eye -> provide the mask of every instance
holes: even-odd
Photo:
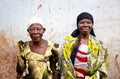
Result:
[[[36,29],[39,31],[43,29],[41,28]]]
[[[89,24],[93,23],[91,21],[87,21],[88,25]]]
[[[78,23],[83,24],[84,24],[84,21],[81,21]]]
[[[34,29],[32,28],[30,28],[29,31],[34,31]]]

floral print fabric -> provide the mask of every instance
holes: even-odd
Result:
[[[107,76],[108,62],[109,64],[108,59],[108,52],[106,47],[103,43],[103,42],[99,40],[95,37],[91,35],[89,36],[88,45],[88,54],[87,61],[88,59],[87,64],[86,75],[85,79],[107,79]],[[77,79],[76,77],[76,73],[73,66],[70,56],[71,56],[71,53],[74,47],[77,43],[78,41],[78,37],[75,37],[77,38],[70,36],[72,35],[70,35],[66,37],[65,40],[64,47],[62,52],[63,60],[63,66],[64,78],[67,79]]]

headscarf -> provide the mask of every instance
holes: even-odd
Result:
[[[37,23],[42,25],[42,27],[45,27],[42,19],[38,16],[33,16],[35,17],[32,17],[28,23],[27,28],[29,28],[32,24]]]
[[[92,15],[90,13],[84,12],[82,13],[80,13],[77,18],[77,29],[74,30],[71,35],[74,37],[77,37],[80,33],[78,27],[79,20],[80,21],[84,19],[88,19],[92,21],[92,26],[94,24],[94,20]],[[92,29],[90,33],[91,35],[95,36],[95,34],[93,28]]]

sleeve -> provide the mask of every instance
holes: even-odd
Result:
[[[64,46],[62,52],[62,63],[64,78],[67,79],[75,79],[75,74],[72,63],[70,57],[72,49],[72,45],[74,44],[74,38],[73,40],[71,36],[67,36],[65,39]]]
[[[89,44],[88,45],[91,51],[89,57],[88,56],[89,60],[88,63],[88,67],[86,71],[86,72],[89,77],[89,79],[107,79],[108,74],[107,73],[109,61],[108,60],[108,52],[107,48],[103,43],[102,41],[98,40],[94,40],[94,42],[89,42]],[[90,43],[91,46],[89,46]]]
[[[96,60],[91,60],[94,62],[90,65],[93,65],[90,67],[90,71],[92,69],[91,75],[92,74],[98,74],[95,72],[99,72],[100,79],[107,79],[108,73],[107,73],[109,61],[108,60],[108,50],[106,46],[104,45],[102,41],[100,41],[100,44],[98,48],[99,48],[98,51],[95,52],[99,52],[96,54],[98,55]],[[95,77],[95,76],[94,75],[94,77]]]
[[[104,49],[98,50],[100,51],[105,51],[103,52],[99,52],[99,55],[98,60],[95,61],[89,69],[90,71],[87,70],[88,73],[90,73],[86,75],[90,75],[89,78],[90,79],[97,79],[95,78],[100,79],[107,79],[108,77],[106,76],[108,76],[107,72],[108,66],[108,53],[107,49],[102,50]],[[92,70],[91,71],[91,69],[92,69]]]
[[[25,67],[25,61],[23,53],[24,49],[23,46],[23,42],[21,41],[18,42],[19,51],[17,57],[17,65],[16,70],[18,74],[22,74]]]
[[[108,73],[107,72],[109,65],[108,52],[108,50],[105,46],[103,47],[104,53],[103,57],[104,55],[104,61],[102,65],[99,69],[100,73],[100,78],[103,79],[107,79]]]
[[[53,73],[53,79],[59,79],[60,77],[60,50],[59,45],[55,43],[51,51],[52,53],[52,55],[49,60],[50,60],[50,67]]]

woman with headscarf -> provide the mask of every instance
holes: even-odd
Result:
[[[17,64],[17,79],[60,79],[60,75],[58,74],[60,74],[59,59],[59,45],[50,41],[48,41],[42,38],[43,35],[46,29],[43,27],[45,27],[42,20],[41,21],[40,17],[36,16],[32,18],[31,18],[30,22],[28,24],[27,30],[31,39],[30,41],[22,42],[24,41],[19,41],[18,44],[19,50]]]
[[[93,26],[94,22],[93,17],[90,13],[84,12],[80,14],[79,14],[77,18],[77,29],[74,30],[71,35],[70,35],[65,38],[65,41],[63,51],[62,53],[63,57],[63,68],[64,78],[67,79],[107,79],[108,60],[108,52],[106,47],[103,43],[103,42],[97,39],[94,33]]]

